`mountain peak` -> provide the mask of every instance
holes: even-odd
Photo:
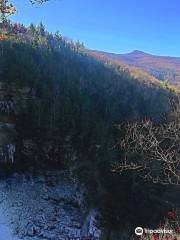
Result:
[[[132,54],[135,55],[133,54],[138,55],[143,55],[147,53],[144,52],[139,50],[135,50],[131,52],[128,54]]]

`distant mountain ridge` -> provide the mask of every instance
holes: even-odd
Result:
[[[180,86],[180,57],[159,56],[154,55],[137,50],[134,51],[126,54],[120,54],[110,53],[99,51],[91,51],[102,57],[105,57],[111,60],[118,61],[121,63],[124,63],[138,68],[148,73],[158,79],[162,81],[166,81],[171,84]]]

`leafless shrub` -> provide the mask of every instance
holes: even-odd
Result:
[[[128,123],[118,126],[121,133],[125,132],[119,141],[114,147],[120,151],[121,159],[113,165],[113,171],[121,173],[124,171],[137,171],[139,175],[146,180],[150,180],[154,183],[169,184],[173,184],[180,185],[180,100],[177,101],[171,101],[171,106],[172,110],[169,116],[160,124],[156,124],[150,120],[146,120],[139,122],[132,123]]]

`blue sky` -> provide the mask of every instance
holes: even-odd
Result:
[[[79,40],[84,43],[87,48],[101,50],[110,52],[121,53],[129,52],[135,50],[139,50],[159,55],[180,56],[180,0],[94,0],[52,0],[40,7],[32,7],[28,2],[28,0],[11,0],[18,7],[18,12],[12,19],[24,23],[26,26],[32,22],[36,24],[42,21],[48,30],[52,32],[58,30],[64,35],[75,40]]]

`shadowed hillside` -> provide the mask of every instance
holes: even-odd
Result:
[[[166,196],[168,193],[166,187],[155,186],[151,183],[145,182],[137,175],[130,172],[122,174],[114,173],[111,166],[121,158],[121,152],[114,148],[119,140],[119,132],[116,125],[148,118],[154,120],[154,124],[160,124],[170,109],[169,99],[175,97],[170,89],[161,87],[161,82],[144,71],[124,64],[119,64],[119,61],[109,61],[104,57],[90,53],[81,43],[68,40],[58,33],[54,34],[48,33],[42,24],[36,26],[32,24],[27,28],[20,24],[10,24],[8,28],[16,28],[16,34],[1,42],[0,75],[0,119],[1,123],[0,132],[1,136],[0,146],[1,173],[4,177],[7,173],[4,169],[11,171],[19,171],[43,169],[51,170],[55,168],[69,171],[73,179],[83,183],[87,192],[86,201],[88,206],[94,206],[102,215],[101,226],[109,231],[126,227],[129,236],[133,227],[139,225],[152,227],[151,218],[155,226],[170,208],[174,200]],[[146,210],[146,215],[139,210],[143,206]],[[125,133],[126,127],[121,133],[121,138]]]

